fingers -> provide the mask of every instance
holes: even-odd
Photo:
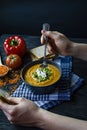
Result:
[[[0,109],[2,109],[4,111],[8,112],[8,111],[12,105],[8,105],[8,104],[2,101],[0,101]]]
[[[20,100],[25,100],[22,98],[18,98],[12,97],[8,97],[6,100],[8,101],[6,102],[0,100],[0,109],[2,109],[4,111],[8,112],[9,110],[14,108],[16,104],[17,105],[22,101]],[[11,105],[11,103],[12,103],[12,104]],[[13,103],[14,103],[14,104],[13,105]]]
[[[47,47],[49,53],[52,54],[56,54],[57,53],[57,49],[56,44],[55,42],[58,37],[59,33],[58,35],[58,32],[54,31],[43,31],[42,29],[41,33],[42,31],[41,42],[43,45],[45,43],[44,36],[44,35],[48,38],[48,42]]]
[[[14,98],[14,97],[9,97],[7,100],[9,100],[9,102],[16,102],[16,105],[14,105],[13,104],[11,105],[5,102],[2,101],[0,101],[0,109],[2,109],[5,114],[7,116],[8,120],[11,120],[11,118],[15,117],[15,115],[17,115],[18,112],[20,111],[17,109],[20,108],[20,104],[24,102],[21,101],[26,100],[24,98]],[[21,103],[20,102],[21,102]]]
[[[44,30],[41,31],[42,35],[42,39],[44,35],[48,37],[49,38],[53,38],[53,40],[55,36],[53,32],[51,31],[42,31]]]
[[[47,47],[47,51],[51,54],[55,54],[55,49],[48,43]]]
[[[42,29],[41,33],[42,33],[41,39],[41,43],[44,44],[45,43],[44,36],[44,35],[48,38],[48,42],[51,37],[51,40],[55,38],[53,37],[56,36],[52,34],[54,33],[50,31],[43,31]]]
[[[48,36],[46,37],[54,39],[58,37],[63,36],[63,34],[59,32],[55,31],[42,31],[44,30],[41,31],[42,35]]]
[[[45,43],[44,36],[43,34],[41,37],[41,44],[44,44]]]
[[[48,38],[48,42],[50,43],[54,42],[53,43],[57,42],[55,41],[61,38],[60,37],[64,36],[63,35],[62,33],[55,31],[43,31],[42,29],[41,33],[42,33],[41,39],[41,43],[44,44],[45,43],[44,36],[44,35]]]
[[[16,105],[19,105],[25,102],[27,102],[27,99],[23,98],[18,98],[12,97],[8,97],[7,100],[7,102],[1,101],[0,99],[0,109],[3,109],[1,110],[7,111],[12,108],[12,110],[15,106],[16,108]],[[9,104],[13,102],[15,104]]]
[[[20,103],[22,99],[23,101],[23,98],[12,97],[8,97],[7,99],[18,104],[19,104],[19,101]]]

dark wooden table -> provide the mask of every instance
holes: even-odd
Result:
[[[87,100],[86,102],[87,98],[87,62],[85,61],[80,60],[73,58],[73,72],[81,77],[83,77],[85,80],[83,85],[76,91],[74,93],[72,96],[70,101],[65,102],[60,105],[54,107],[50,109],[49,110],[49,111],[54,112],[54,113],[63,115],[76,118],[84,120],[87,120]],[[29,130],[29,129],[32,130],[37,129],[39,130],[39,128],[36,128],[24,127],[10,124],[9,122],[1,110],[0,111],[0,130]],[[23,35],[21,36],[25,39],[27,46],[27,50],[28,50],[35,47],[40,45],[41,44],[40,41],[40,37],[38,36],[33,36]],[[2,35],[0,38],[0,50],[2,55],[3,61],[5,64],[5,60],[6,56],[3,48],[3,43],[5,39],[6,38],[11,35]],[[87,43],[87,39],[84,39],[77,38],[73,39],[70,39],[77,42],[82,42]],[[23,63],[26,63],[30,61],[29,56],[30,55],[26,55],[24,59],[23,58]],[[26,59],[28,60],[25,60]]]

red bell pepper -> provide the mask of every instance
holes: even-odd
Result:
[[[17,54],[21,57],[23,57],[25,55],[26,51],[26,44],[23,38],[19,36],[12,36],[8,38],[4,41],[4,49],[7,55],[13,54]]]

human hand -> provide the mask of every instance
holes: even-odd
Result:
[[[0,109],[2,109],[5,114],[10,122],[15,124],[19,124],[25,126],[33,126],[31,125],[35,126],[37,124],[38,120],[38,112],[40,108],[36,106],[33,102],[28,100],[24,98],[15,98],[11,97],[8,99],[16,103],[18,105],[10,105],[1,101],[0,102]]]
[[[56,53],[54,54],[59,54],[65,56],[67,56],[71,54],[72,48],[73,43],[63,34],[55,31],[43,31],[42,29],[41,33],[42,33],[41,39],[41,43],[44,44],[45,43],[43,35],[44,37],[44,35],[48,38],[48,42],[47,46],[48,50],[51,54]]]

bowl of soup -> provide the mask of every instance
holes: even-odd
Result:
[[[44,60],[39,60],[32,62],[24,66],[23,70],[22,68],[22,74],[21,72],[22,79],[26,85],[27,88],[28,86],[30,90],[34,93],[39,94],[37,93],[41,94],[44,94],[53,92],[58,86],[58,81],[60,80],[61,76],[61,65],[49,60],[46,60],[46,61],[48,65],[47,67],[41,67],[41,65],[43,61]]]

